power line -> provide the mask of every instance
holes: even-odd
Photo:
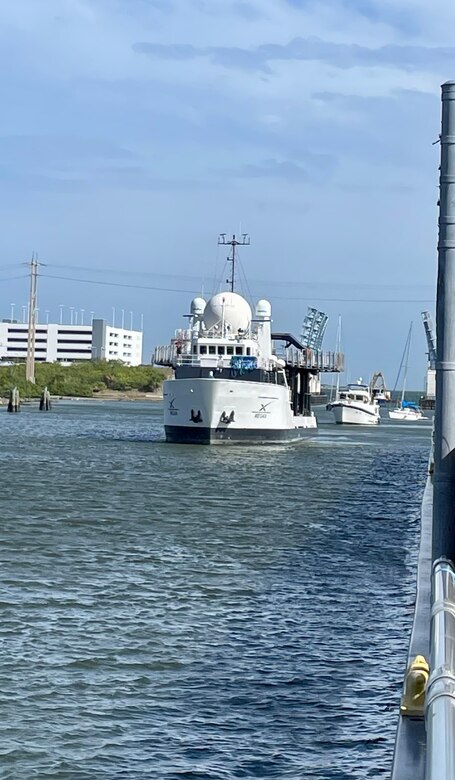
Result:
[[[22,275],[18,275],[10,277],[5,277],[0,279],[0,282],[10,281],[20,279],[27,278],[28,276],[28,274],[20,274]]]
[[[349,298],[309,296],[302,297],[286,296],[278,296],[274,295],[269,297],[273,300],[300,301],[304,302],[309,299],[324,302],[366,303],[386,303],[415,304],[434,303],[434,299],[420,299],[372,298]],[[47,274],[41,274],[42,277],[52,279],[104,286],[134,289],[191,294],[198,294],[199,290],[143,285],[138,285],[126,283],[95,280]]]
[[[187,281],[200,283],[200,276],[167,273],[163,273],[152,271],[145,271],[121,270],[104,267],[84,266],[78,266],[63,264],[48,264],[48,267],[74,270],[87,271],[94,274],[104,274],[147,277],[166,278],[172,279],[177,278],[183,281]],[[338,287],[368,289],[386,289],[409,288],[416,289],[433,288],[432,284],[409,284],[408,282],[400,284],[390,284],[372,283],[356,284],[344,282],[334,282],[331,286]],[[327,281],[293,280],[282,280],[249,278],[250,283],[278,286],[293,286],[301,285],[308,288],[317,287],[322,287],[326,288],[328,285]]]

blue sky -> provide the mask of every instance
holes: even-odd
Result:
[[[344,345],[351,381],[381,368],[393,385],[410,321],[415,321],[409,384],[421,388],[425,369],[425,345],[419,312],[434,309],[437,230],[437,180],[440,83],[455,76],[455,4],[446,0],[268,0],[17,0],[0,6],[0,90],[3,108],[0,135],[0,244],[1,314],[8,317],[13,302],[19,315],[28,295],[22,263],[36,250],[44,263],[39,286],[39,307],[56,319],[60,304],[109,317],[113,309],[144,314],[147,359],[156,343],[166,343],[188,309],[193,290],[210,292],[221,275],[223,256],[216,243],[218,232],[248,231],[252,245],[240,256],[253,297],[270,297],[276,329],[299,332],[307,305],[315,305],[330,314],[326,346],[334,345],[338,314],[343,316]]]

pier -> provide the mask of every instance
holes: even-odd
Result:
[[[442,84],[442,106],[438,262],[436,353],[428,357],[436,364],[436,396],[434,438],[421,514],[421,537],[417,576],[417,596],[394,753],[392,780],[452,780],[455,776],[455,466],[455,80]]]

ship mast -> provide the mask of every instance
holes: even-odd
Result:
[[[234,293],[235,281],[236,248],[237,246],[246,246],[250,245],[250,238],[248,234],[241,234],[241,240],[237,239],[235,233],[230,240],[226,239],[226,233],[221,233],[218,238],[218,245],[227,246],[231,246],[231,254],[227,258],[227,262],[231,262],[231,274],[230,279],[226,279],[226,283],[230,285],[230,291]]]

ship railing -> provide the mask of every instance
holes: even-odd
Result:
[[[153,364],[171,367],[184,366],[200,367],[213,369],[222,368],[232,368],[233,355],[205,355],[195,354],[185,350],[185,344],[182,349],[174,344],[156,347],[153,356]],[[269,360],[255,356],[251,356],[255,359],[257,368],[268,370],[273,366]],[[244,357],[246,360],[251,359],[249,355]]]
[[[283,358],[287,365],[305,368],[321,372],[344,372],[344,354],[338,352],[307,349],[300,350],[294,347],[287,347],[278,355]]]
[[[155,348],[152,361],[154,365],[173,366],[174,364],[175,349],[173,345],[164,345],[162,346],[158,346]]]
[[[426,755],[426,780],[453,780],[455,776],[455,569],[449,560],[441,558],[434,563],[432,575],[432,614],[430,638],[431,673],[426,693],[425,714],[427,736]]]

